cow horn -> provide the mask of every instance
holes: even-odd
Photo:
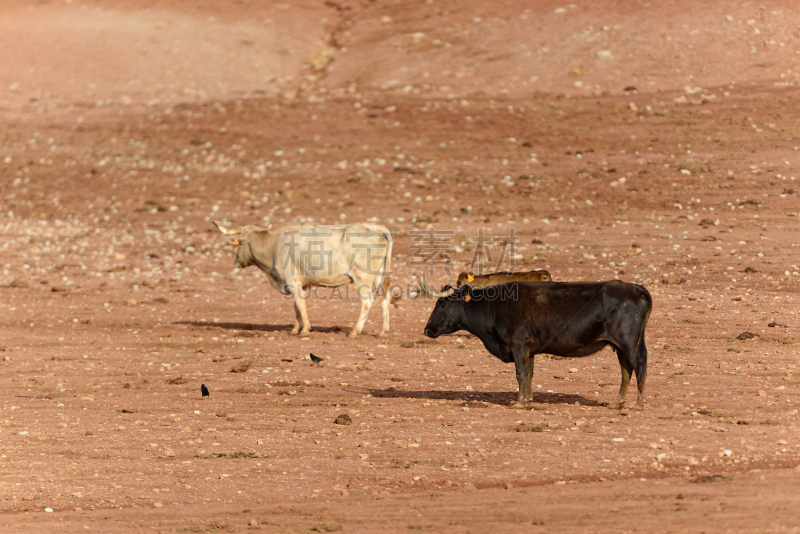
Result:
[[[438,298],[445,298],[451,296],[455,291],[454,287],[446,291],[437,291],[429,287],[425,280],[424,274],[420,271],[418,278],[421,290],[425,293],[431,296]]]
[[[213,221],[213,224],[223,233],[227,235],[231,233],[227,228],[223,226],[217,221]]]

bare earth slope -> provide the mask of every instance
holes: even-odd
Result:
[[[124,2],[16,3],[0,7],[0,50],[4,59],[0,67],[0,94],[11,103],[20,104],[34,98],[47,104],[103,101],[108,98],[105,104],[160,103],[273,94],[305,74],[303,66],[323,44],[321,40],[330,10],[316,2],[293,2],[289,5],[275,2],[198,2],[182,0],[175,2]]]
[[[651,2],[607,1],[569,5],[559,2],[516,2],[488,3],[423,1],[395,3],[383,2],[369,3],[346,18],[352,21],[338,39],[339,46],[327,83],[335,87],[355,80],[360,86],[375,87],[390,85],[400,89],[410,85],[424,91],[454,92],[463,97],[474,95],[503,95],[521,97],[538,91],[563,92],[582,96],[605,93],[620,94],[629,85],[648,92],[743,83],[795,83],[798,76],[798,37],[796,29],[800,16],[791,2],[774,2],[767,5],[749,2],[734,6],[721,2]]]

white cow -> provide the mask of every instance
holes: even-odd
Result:
[[[268,226],[267,230],[256,226],[245,226],[232,231],[214,221],[219,230],[228,236],[230,242],[239,248],[234,266],[242,269],[253,264],[265,273],[271,285],[283,294],[293,296],[296,314],[296,321],[291,333],[308,336],[311,328],[306,309],[307,287],[314,286],[337,287],[353,283],[362,305],[359,319],[348,337],[357,338],[373,306],[380,303],[383,315],[382,337],[389,331],[389,309],[390,297],[386,299],[391,277],[392,234],[385,226],[365,223],[346,225],[324,226],[291,223]]]

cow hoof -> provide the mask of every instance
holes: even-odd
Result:
[[[382,332],[378,334],[377,337],[379,337],[383,338],[387,337],[387,336],[386,332]]]
[[[308,337],[310,336],[310,332],[306,331],[302,332],[300,332],[299,336],[302,337]]]
[[[358,338],[358,334],[353,332],[349,334],[348,334],[347,338],[353,340],[357,339]]]
[[[297,335],[299,334],[299,330],[293,330],[288,334],[293,335]]]

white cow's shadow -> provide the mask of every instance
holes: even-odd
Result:
[[[262,332],[290,332],[294,325],[290,324],[257,324],[249,323],[194,321],[179,321],[172,324],[184,325],[198,327],[205,327],[209,329],[218,329]],[[339,333],[346,334],[350,331],[350,327],[336,325],[332,326],[315,326],[311,333]]]

